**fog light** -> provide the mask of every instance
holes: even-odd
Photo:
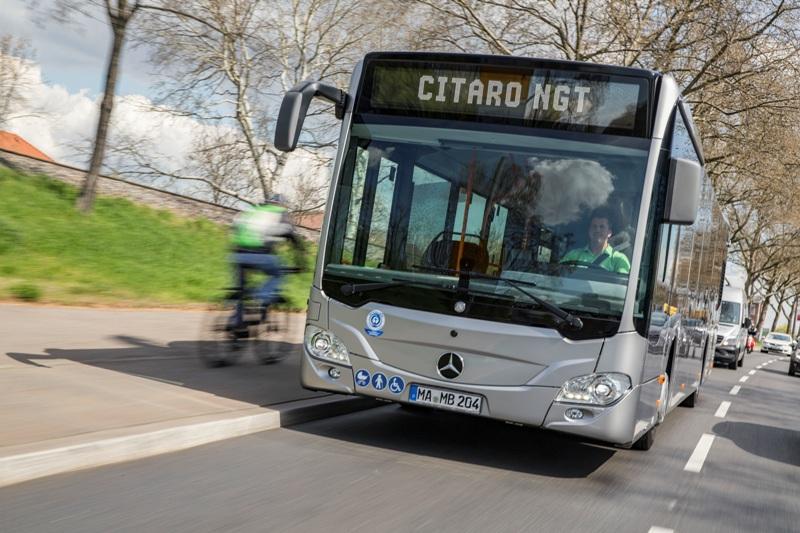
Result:
[[[329,376],[333,379],[339,379],[341,376],[341,371],[337,368],[331,367],[328,371]]]
[[[581,420],[584,416],[583,411],[579,409],[575,408],[571,408],[566,410],[565,415],[568,418],[574,420]]]

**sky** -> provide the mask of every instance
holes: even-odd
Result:
[[[28,7],[35,3],[30,0],[2,0],[2,13],[0,17],[0,34],[9,34],[27,39],[35,50],[37,62],[42,68],[44,82],[62,86],[71,93],[86,91],[89,96],[96,96],[101,92],[106,60],[111,44],[111,31],[104,22],[76,15],[71,23],[52,19],[43,15],[54,4],[53,0],[37,0],[35,10]],[[117,93],[121,95],[135,94],[153,96],[150,88],[154,81],[147,63],[145,50],[128,47],[123,52],[121,75]]]
[[[26,101],[16,117],[2,127],[19,135],[58,162],[82,168],[88,167],[90,141],[94,138],[107,61],[112,37],[102,10],[98,10],[96,19],[76,13],[70,21],[56,20],[47,14],[55,5],[54,0],[0,0],[0,34],[27,39],[35,55],[26,70]],[[146,146],[148,157],[162,169],[176,172],[187,165],[193,142],[200,134],[218,132],[228,127],[200,123],[190,118],[151,111],[157,79],[147,61],[147,51],[140,47],[126,46],[122,55],[111,125],[112,139],[116,136],[141,140],[140,149]],[[307,164],[308,155],[299,149],[290,160],[284,175],[300,175]],[[278,192],[291,196],[292,180],[286,178],[278,188]],[[174,192],[185,192],[179,182]]]
[[[26,77],[27,84],[25,112],[37,115],[12,120],[5,128],[18,134],[57,161],[81,167],[87,166],[88,154],[77,147],[86,145],[89,139],[93,138],[112,33],[105,22],[76,14],[70,22],[49,18],[43,14],[53,6],[53,0],[39,0],[32,9],[30,0],[2,0],[3,8],[0,18],[0,35],[8,34],[27,40],[33,49],[34,57]],[[115,131],[127,135],[147,134],[174,168],[182,164],[198,124],[188,119],[178,119],[144,111],[153,95],[154,76],[150,75],[145,50],[129,47],[123,51],[115,108],[113,115]]]

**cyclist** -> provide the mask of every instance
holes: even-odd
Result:
[[[274,195],[268,202],[247,208],[234,219],[232,240],[234,249],[231,259],[235,273],[235,280],[239,295],[234,314],[229,325],[233,329],[240,329],[243,325],[244,302],[247,271],[252,270],[263,272],[269,276],[263,285],[252,294],[262,305],[262,313],[270,305],[279,300],[283,278],[281,262],[276,253],[276,248],[280,243],[288,241],[294,248],[297,267],[302,268],[305,262],[303,241],[296,231],[289,217],[285,201],[281,195]]]

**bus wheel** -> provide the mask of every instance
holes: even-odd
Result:
[[[656,426],[654,426],[641,437],[632,445],[632,449],[640,450],[645,451],[649,450],[653,445],[655,440]]]
[[[699,399],[699,389],[698,389],[687,397],[681,404],[683,407],[694,408]]]

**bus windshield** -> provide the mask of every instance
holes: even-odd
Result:
[[[432,283],[440,283],[444,293],[455,290],[454,270],[483,274],[469,280],[469,292],[484,299],[494,309],[482,316],[474,306],[472,316],[521,323],[531,323],[531,316],[498,312],[498,307],[537,308],[523,293],[486,277],[499,277],[527,283],[531,293],[569,311],[619,319],[625,298],[649,144],[647,139],[529,129],[516,133],[509,127],[496,131],[466,127],[461,122],[415,120],[413,125],[398,123],[373,123],[363,120],[353,125],[343,173],[335,193],[335,212],[322,284],[407,280],[402,289],[376,290],[360,297],[418,309],[449,313],[448,297],[426,298]],[[328,286],[329,294],[341,298],[333,286]]]

